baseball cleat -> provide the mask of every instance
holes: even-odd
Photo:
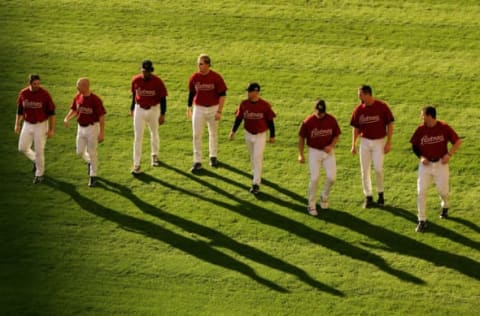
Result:
[[[383,192],[379,192],[381,193],[378,193],[378,197],[377,204],[381,206],[385,205],[384,204],[384,196]]]
[[[159,167],[160,166],[160,162],[157,155],[152,155],[151,164],[151,166],[155,167]]]
[[[427,227],[427,222],[425,221],[419,221],[419,222],[415,230],[417,232],[423,233],[424,232],[426,227]]]
[[[441,219],[447,219],[448,217],[448,208],[442,208],[442,210],[440,216]]]
[[[314,216],[318,216],[318,212],[317,212],[316,208],[307,207],[307,210],[310,215]]]
[[[193,173],[202,169],[202,164],[198,162],[197,162],[193,164],[190,170]]]
[[[133,175],[137,175],[142,173],[141,167],[139,166],[134,166],[132,170],[131,169],[131,174]]]
[[[217,158],[215,157],[210,157],[210,166],[215,167],[213,168],[218,168],[219,164],[219,162]]]
[[[43,176],[35,176],[33,182],[33,184],[38,184],[42,182],[43,182],[44,178]]]
[[[372,196],[367,196],[365,199],[363,206],[364,209],[369,208],[371,208],[373,205],[373,200]]]
[[[321,209],[328,209],[328,202],[327,198],[325,198],[322,196],[320,200],[320,205]]]
[[[249,191],[251,193],[255,195],[256,195],[260,192],[260,188],[259,185],[255,184],[253,184]]]
[[[95,187],[96,185],[96,181],[97,183],[96,177],[92,176],[89,179],[88,186],[91,187]]]

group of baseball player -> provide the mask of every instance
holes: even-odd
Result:
[[[373,97],[372,88],[366,84],[357,88],[360,104],[356,106],[351,116],[352,136],[352,155],[359,153],[363,191],[365,198],[363,208],[384,205],[384,157],[391,149],[394,126],[394,116],[386,103]],[[415,231],[423,232],[427,226],[426,203],[427,190],[433,178],[441,199],[441,218],[447,218],[449,205],[449,160],[462,143],[457,133],[446,123],[437,119],[436,107],[426,106],[420,111],[424,122],[415,131],[411,139],[412,149],[419,159],[417,186],[418,224]],[[208,125],[209,143],[209,165],[215,168],[219,167],[218,152],[218,128],[225,102],[227,87],[221,75],[212,69],[209,55],[201,54],[197,60],[198,69],[189,79],[187,116],[192,122],[193,154],[192,174],[202,170],[202,139],[204,128]],[[298,162],[305,163],[304,148],[308,145],[308,159],[310,174],[307,212],[313,216],[318,216],[317,205],[317,192],[321,168],[325,173],[325,181],[320,196],[320,209],[327,209],[329,193],[336,180],[336,161],[334,151],[341,132],[336,118],[327,112],[326,101],[317,100],[313,112],[302,123],[299,131]],[[44,177],[45,167],[44,150],[47,138],[53,137],[55,128],[55,105],[48,91],[41,87],[39,74],[29,75],[29,85],[20,91],[17,101],[17,112],[14,131],[20,134],[18,148],[33,164],[34,184],[42,183]],[[165,84],[154,72],[153,62],[146,60],[141,63],[141,73],[132,78],[131,86],[132,98],[130,110],[133,117],[134,135],[132,175],[142,174],[141,163],[142,148],[145,125],[149,126],[151,149],[151,166],[157,167],[161,165],[159,158],[159,126],[165,123],[168,93]],[[275,114],[270,103],[260,97],[260,84],[251,81],[246,88],[247,98],[241,102],[236,111],[234,122],[229,135],[229,140],[234,140],[235,135],[243,120],[246,147],[250,156],[253,178],[250,193],[259,194],[262,175],[263,158],[266,142],[275,143]],[[77,117],[76,153],[86,161],[89,179],[88,186],[96,186],[98,165],[97,145],[104,140],[106,110],[100,97],[91,92],[89,78],[80,78],[77,82],[77,92],[64,119],[64,124],[67,128],[70,119]],[[370,172],[372,163],[376,180],[378,199],[374,202]],[[356,145],[360,138],[359,150]]]

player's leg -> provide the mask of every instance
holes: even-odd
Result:
[[[205,111],[206,107],[194,105],[192,116],[192,121],[193,143],[193,159],[194,163],[202,163],[202,141],[203,131],[206,123],[205,116]]]
[[[88,163],[90,162],[88,159],[86,147],[87,145],[87,136],[85,133],[86,128],[79,125],[78,124],[76,143],[76,154],[82,158]]]
[[[309,147],[309,162],[310,180],[308,190],[308,209],[313,211],[316,210],[317,194],[321,163],[321,152],[320,150]]]
[[[206,118],[208,127],[209,139],[209,157],[212,158],[217,158],[218,148],[218,135],[219,121],[215,119],[215,115],[218,109],[218,106],[213,106],[208,108],[208,113]]]
[[[435,167],[433,171],[433,178],[435,183],[441,200],[441,204],[442,212],[443,213],[448,213],[449,203],[449,164],[436,163]],[[444,218],[449,215],[445,214]]]
[[[88,127],[89,130],[87,140],[87,146],[86,150],[88,155],[90,166],[90,177],[95,177],[97,176],[98,166],[98,156],[97,152],[98,142],[98,136],[100,132],[100,127],[99,123],[95,123],[95,124]]]
[[[372,198],[372,186],[370,172],[371,163],[372,159],[371,140],[365,138],[361,138],[360,149],[360,159],[361,171],[363,190],[365,196]]]
[[[158,128],[159,130],[159,122],[158,122],[160,114],[160,107],[158,106],[154,106],[156,107],[152,107],[147,113],[146,116],[147,123],[149,127],[150,133],[151,152],[152,162],[153,164],[153,156],[158,157],[159,150],[159,146],[160,142]]]
[[[245,142],[250,159],[251,169],[252,167],[252,172],[254,172],[254,135],[250,134],[249,132],[245,130]]]
[[[432,164],[424,165],[420,162],[418,171],[417,186],[417,192],[418,196],[417,200],[418,218],[419,221],[427,221],[426,208],[426,199],[428,191],[428,188],[431,182],[432,174]]]
[[[251,155],[252,159],[253,171],[253,184],[260,185],[261,181],[263,165],[263,159],[266,142],[266,132],[255,135],[253,146],[253,155]]]
[[[377,192],[379,196],[379,204],[384,204],[383,192],[384,194],[384,161],[385,155],[384,151],[385,143],[385,139],[380,139],[373,141],[373,148],[372,154],[373,168],[375,173],[376,179]]]
[[[43,121],[45,122],[35,124],[34,131],[34,147],[35,151],[36,173],[36,177],[43,177],[45,169],[45,165],[44,150],[47,139],[48,126],[47,121]]]
[[[147,110],[142,109],[139,105],[135,105],[134,116],[134,149],[133,156],[134,168],[139,167],[141,162],[142,148],[143,140],[145,125],[145,113]]]
[[[322,208],[328,208],[328,197],[332,187],[336,180],[336,159],[333,151],[329,154],[324,154],[325,158],[323,160],[323,167],[325,171],[326,177],[325,182],[321,196],[321,204]]]
[[[20,134],[19,138],[18,147],[19,152],[23,153],[26,157],[34,163],[36,163],[35,160],[35,153],[32,149],[32,146],[34,138],[34,126],[36,126],[25,121],[23,124]]]

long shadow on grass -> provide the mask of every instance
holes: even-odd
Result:
[[[278,270],[295,276],[302,281],[311,286],[319,290],[324,291],[337,296],[343,296],[343,293],[312,278],[303,270],[251,246],[241,243],[218,231],[211,228],[167,212],[163,211],[156,207],[138,198],[128,187],[115,183],[103,178],[99,178],[100,183],[105,189],[118,194],[128,199],[138,207],[143,212],[179,227],[186,231],[200,235],[211,240],[209,245],[213,247],[222,247],[235,252],[251,260]],[[158,183],[165,187],[182,193],[191,196],[196,194],[189,191],[153,177],[144,173],[135,177],[144,182],[149,183],[153,182]]]
[[[232,200],[240,205],[233,205],[198,194],[189,191],[188,194],[217,206],[220,206],[228,210],[270,226],[279,228],[296,235],[309,241],[356,260],[367,262],[375,266],[385,272],[405,281],[417,284],[424,284],[424,281],[406,272],[392,268],[383,258],[371,252],[359,247],[357,247],[343,240],[313,229],[304,224],[239,198],[223,189],[216,186],[198,176],[183,171],[168,165],[162,165],[168,169],[174,171]],[[229,183],[236,183],[232,180],[203,169],[202,176],[216,177]],[[163,183],[159,179],[158,183]]]
[[[159,241],[166,243],[180,250],[206,262],[231,270],[236,271],[275,291],[282,292],[288,292],[287,290],[271,281],[258,276],[251,267],[222,252],[215,249],[209,244],[202,241],[190,239],[145,220],[133,217],[104,206],[88,198],[81,195],[72,184],[49,177],[47,177],[43,183],[67,194],[82,208],[86,211],[92,214],[116,223],[127,230],[136,232]]]

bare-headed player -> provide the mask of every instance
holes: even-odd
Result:
[[[88,78],[80,78],[77,82],[77,88],[78,92],[74,98],[69,111],[64,120],[65,127],[68,127],[68,121],[76,115],[78,124],[76,143],[77,153],[87,162],[89,179],[88,185],[92,187],[96,186],[96,180],[98,167],[97,150],[97,146],[99,142],[103,142],[104,136],[105,121],[104,117],[106,113],[102,100],[95,94],[90,91],[90,82]]]
[[[29,86],[21,90],[17,99],[17,112],[14,131],[21,136],[19,138],[18,150],[26,155],[33,163],[34,178],[33,183],[36,184],[42,182],[44,177],[45,167],[44,150],[47,138],[53,137],[55,125],[55,106],[48,91],[40,86],[40,76],[36,74],[29,75]],[[22,129],[21,127],[22,119],[24,121]],[[32,150],[32,142],[35,150]]]
[[[245,140],[250,157],[253,174],[252,186],[250,190],[251,194],[258,194],[260,187],[263,163],[263,157],[267,136],[266,130],[270,131],[269,143],[275,143],[275,128],[273,119],[276,116],[268,102],[259,97],[260,87],[259,83],[250,83],[247,88],[247,99],[242,101],[236,112],[236,118],[229,136],[230,140],[234,139],[235,132],[237,131],[243,119],[244,120],[245,136]]]

